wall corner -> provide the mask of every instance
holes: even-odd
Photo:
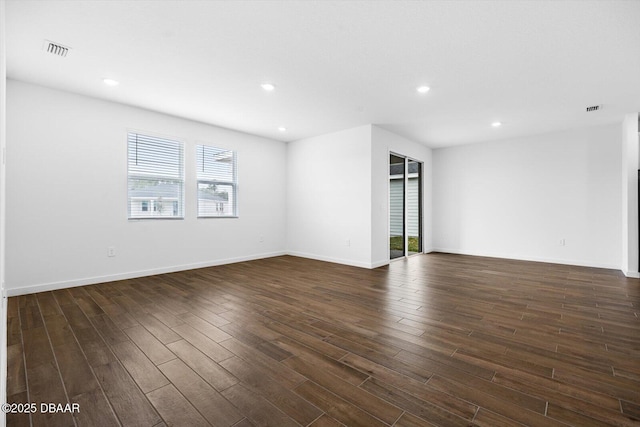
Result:
[[[639,157],[640,153],[640,143],[638,133],[638,113],[625,115],[622,125],[622,220],[622,270],[627,277],[637,277],[639,270],[640,243],[639,234],[638,185],[638,171],[640,167]]]

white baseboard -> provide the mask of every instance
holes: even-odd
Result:
[[[372,262],[370,267],[368,267],[372,269],[387,265],[389,265],[390,261],[389,259],[384,259],[386,260],[375,261],[377,262]]]
[[[286,254],[293,256],[321,261],[347,265],[357,267],[364,268],[368,269],[375,268],[372,263],[368,263],[346,259],[330,257],[302,252],[290,251]],[[388,263],[388,260],[385,262]]]
[[[277,251],[279,252],[266,253],[240,257],[215,260],[211,261],[151,269],[134,271],[116,274],[31,285],[25,287],[5,289],[5,295],[9,297],[74,287],[162,274],[208,267],[287,255],[346,265],[368,269],[376,268],[390,264],[388,259],[380,260],[369,263],[346,259],[322,256],[308,253],[292,251]],[[446,248],[431,248],[424,253],[439,252],[466,255],[551,263],[620,270],[620,267],[580,261],[521,256],[510,254],[484,253]],[[622,271],[624,275],[631,278],[640,278],[640,272]]]
[[[446,248],[434,248],[431,252],[438,252],[473,256],[497,258],[527,261],[539,262],[557,264],[599,268],[607,269],[620,270],[620,266],[616,266],[608,264],[603,264],[587,261],[568,259],[561,259],[541,257],[522,256],[517,254],[501,253],[480,252]]]
[[[276,252],[259,254],[248,256],[216,260],[204,262],[151,269],[108,275],[54,282],[32,285],[18,288],[6,289],[6,293],[9,297],[34,293],[95,284],[114,281],[155,275],[195,269],[235,263],[278,256],[287,255],[287,251]]]

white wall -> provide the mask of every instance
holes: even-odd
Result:
[[[5,238],[6,174],[5,162],[2,154],[6,146],[6,55],[5,32],[5,10],[6,4],[5,0],[0,0],[0,404],[5,403],[6,399],[7,357],[7,301],[5,287]],[[6,414],[0,410],[0,426],[4,426],[6,421]]]
[[[434,250],[449,252],[613,268],[620,269],[622,223],[620,182],[622,178],[621,161],[621,125],[615,124],[559,133],[434,150],[433,168]],[[565,239],[567,246],[560,246],[560,239]]]
[[[287,144],[166,115],[9,80],[7,102],[8,139],[7,243],[11,249],[7,255],[6,284],[11,295],[283,254],[291,254],[369,268],[388,263],[388,152],[405,155],[424,163],[424,251],[430,250],[619,268],[623,254],[622,169],[621,125],[611,125],[541,136],[433,150],[371,124]],[[239,151],[239,219],[196,219],[196,185],[186,185],[187,217],[183,220],[126,220],[126,131],[130,129],[178,138],[186,142],[186,183],[194,183],[195,143],[207,143]],[[107,247],[116,247],[116,257],[107,257]]]
[[[640,277],[639,271],[638,252],[638,170],[640,168],[640,162],[638,156],[640,156],[638,130],[638,114],[627,114],[622,125],[622,195],[622,270],[628,277]]]
[[[286,208],[285,185],[286,144],[254,136],[144,110],[9,80],[7,102],[8,180],[12,184],[7,187],[7,244],[11,249],[7,254],[7,288],[10,295],[142,275],[276,255],[285,252],[285,220]],[[126,133],[128,129],[181,138],[186,144],[186,218],[182,220],[127,220],[127,168]],[[239,219],[222,218],[196,219],[195,143],[205,143],[238,151]],[[116,247],[116,257],[107,257],[108,246]]]
[[[372,240],[371,264],[375,267],[389,263],[389,153],[393,152],[423,162],[423,174],[424,178],[423,193],[423,252],[430,252],[432,247],[432,212],[431,208],[432,180],[432,150],[421,144],[416,143],[377,126],[372,126],[372,161],[371,190],[372,198],[371,202],[372,210],[371,230]]]
[[[371,125],[360,127],[288,143],[287,154],[287,246],[289,254],[362,267],[371,267]]]

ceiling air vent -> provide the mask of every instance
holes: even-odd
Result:
[[[590,106],[586,108],[586,112],[590,112],[597,111],[602,109],[602,106],[600,105],[596,105],[594,106]]]
[[[69,47],[66,47],[58,43],[53,42],[48,40],[45,40],[44,45],[43,47],[46,52],[62,57],[66,57],[70,49]]]

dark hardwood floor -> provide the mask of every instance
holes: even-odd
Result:
[[[8,414],[8,426],[303,426],[536,426],[640,426],[640,279],[627,279],[619,271],[433,253],[393,262],[390,266],[369,270],[285,256],[237,264],[9,298],[8,322],[8,402],[35,402],[39,409],[33,414]],[[40,403],[79,403],[79,414],[41,412]]]

